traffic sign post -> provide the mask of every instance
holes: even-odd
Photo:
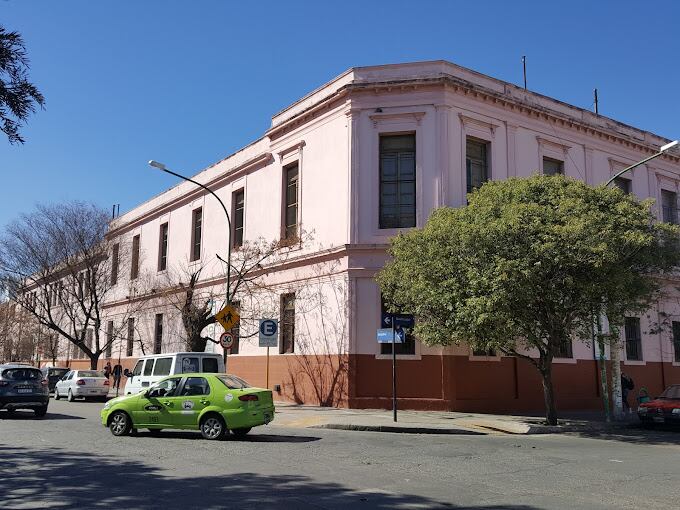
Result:
[[[405,328],[413,328],[415,324],[414,316],[410,314],[401,314],[383,313],[381,317],[381,324],[382,328],[377,331],[377,339],[379,343],[388,343],[391,336],[392,354],[392,389],[393,411],[393,421],[397,423],[397,381],[396,358],[396,343],[405,343]]]
[[[278,321],[271,319],[260,319],[259,324],[259,347],[266,347],[266,388],[269,389],[269,351],[270,347],[276,347],[277,345]]]

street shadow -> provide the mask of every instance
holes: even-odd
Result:
[[[310,436],[300,436],[273,434],[249,434],[243,437],[237,437],[232,434],[225,437],[223,441],[227,442],[232,441],[237,442],[270,443],[303,443],[319,441],[322,437]],[[200,440],[205,441],[200,432],[190,431],[170,431],[163,430],[157,435],[153,435],[148,431],[143,430],[136,433],[136,437],[152,437],[156,439],[168,438],[179,439]]]
[[[192,460],[188,459],[181,470],[164,471],[139,461],[80,454],[56,448],[30,450],[8,446],[0,446],[0,500],[2,508],[11,509],[43,507],[50,508],[124,508],[128,510],[155,508],[174,509],[199,508],[206,510],[227,508],[234,509],[316,509],[323,508],[346,509],[362,508],[381,509],[401,508],[522,510],[538,510],[537,507],[522,505],[499,505],[457,506],[421,496],[364,490],[358,491],[334,482],[317,482],[305,476],[287,474],[273,475],[246,472],[221,474],[212,476],[186,476],[192,469]]]
[[[571,432],[570,435],[586,438],[615,441],[644,445],[680,445],[680,427],[676,425],[657,425],[651,428],[646,427],[639,423],[632,423],[626,426],[612,429],[598,430],[588,430]]]
[[[37,418],[33,411],[22,410],[18,410],[13,413],[5,411],[0,411],[0,419],[9,421],[34,420],[80,420],[85,419],[84,417],[57,413],[52,413],[48,412],[44,417]]]

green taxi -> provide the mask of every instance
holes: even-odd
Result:
[[[245,436],[253,427],[269,423],[273,420],[275,411],[271,390],[250,387],[245,381],[233,375],[209,373],[190,373],[166,377],[148,389],[137,394],[118,397],[108,401],[101,412],[102,425],[109,428],[114,436],[122,436],[140,428],[148,428],[153,435],[164,429],[200,430],[204,438],[214,440],[222,439],[230,430],[235,436]]]

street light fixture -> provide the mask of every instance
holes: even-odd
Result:
[[[154,160],[151,160],[147,163],[152,167],[156,168],[164,172],[194,184],[205,190],[213,196],[219,203],[223,209],[227,220],[228,228],[228,234],[227,238],[228,242],[228,248],[226,264],[227,264],[226,289],[226,305],[231,304],[230,293],[231,254],[231,223],[230,216],[226,207],[223,202],[214,192],[204,185],[192,179],[172,171],[167,168],[165,164],[159,162]],[[217,255],[219,259],[225,261]]]
[[[632,165],[625,168],[616,174],[608,180],[605,186],[607,186],[613,182],[616,178],[638,166],[639,166],[645,163],[662,155],[674,147],[678,146],[680,141],[676,140],[668,143],[660,147],[659,151],[656,153]]]

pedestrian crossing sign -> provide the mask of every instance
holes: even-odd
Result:
[[[227,305],[216,314],[215,318],[223,327],[227,331],[237,325],[240,319],[240,315],[234,307],[230,305]]]

